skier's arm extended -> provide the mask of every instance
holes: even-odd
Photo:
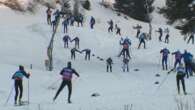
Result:
[[[80,76],[73,68],[73,72],[77,77],[81,77]]]

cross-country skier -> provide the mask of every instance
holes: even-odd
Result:
[[[176,69],[177,64],[181,64],[182,54],[179,50],[176,51],[171,54],[176,56],[175,57],[174,69]]]
[[[60,16],[61,13],[58,8],[54,13],[53,15],[55,16],[55,21],[58,21],[56,20],[60,18]]]
[[[95,22],[95,18],[92,16],[91,15],[90,24],[90,28],[93,29],[96,21]]]
[[[122,67],[124,73],[126,71],[129,72],[129,59],[128,58],[124,58],[123,61],[123,66]]]
[[[64,33],[68,33],[68,29],[69,21],[68,19],[64,19],[64,22],[63,20],[62,24],[64,28]]]
[[[89,49],[85,49],[81,51],[81,53],[85,52],[85,60],[90,60],[91,52],[91,50]]]
[[[194,34],[192,33],[189,38],[187,43],[189,44],[190,40],[192,41],[192,44],[194,44]]]
[[[57,22],[58,21],[54,20],[51,22],[53,28],[53,32],[54,32],[56,28]]]
[[[112,72],[112,67],[113,61],[111,57],[110,57],[106,60],[107,68],[107,72],[110,72],[108,71]]]
[[[131,46],[131,42],[129,38],[127,37],[123,40],[122,38],[120,44],[121,46],[122,44],[123,48],[118,57],[120,57],[122,54],[124,58],[129,57],[130,60],[131,57],[129,51],[129,47]]]
[[[113,26],[114,24],[112,20],[111,19],[108,23],[109,25],[108,32],[113,32]]]
[[[168,34],[166,34],[165,39],[165,43],[169,44],[167,43],[169,43],[169,39],[170,35]]]
[[[192,73],[191,65],[190,64],[193,58],[193,55],[189,52],[186,51],[188,50],[185,50],[183,55],[182,56],[183,59],[185,64],[185,69],[187,76],[188,79],[189,77],[189,73],[192,77],[193,74]]]
[[[47,16],[47,21],[48,25],[51,25],[51,19],[52,11],[50,7],[49,6],[46,12]]]
[[[80,39],[77,37],[76,37],[70,41],[73,42],[74,40],[75,44],[75,48],[79,49],[79,45]]]
[[[70,39],[69,35],[65,35],[63,38],[64,44],[64,48],[68,48],[69,46],[68,47],[68,42],[71,41],[71,37]]]
[[[185,79],[184,78],[186,74],[185,69],[182,63],[178,66],[180,67],[177,67],[177,73],[176,78],[177,84],[178,94],[180,94],[180,80],[183,88],[183,90],[184,94],[187,95],[185,87]]]
[[[146,35],[147,34],[143,33],[139,36],[139,41],[138,50],[143,42],[144,45],[144,49],[146,49],[146,42],[145,44]]]
[[[73,26],[74,26],[75,18],[72,14],[70,17],[70,25]]]
[[[161,43],[163,34],[163,29],[161,28],[159,28],[158,31],[155,32],[159,32],[159,40]]]
[[[139,38],[141,32],[142,26],[138,24],[137,25],[133,27],[133,28],[137,30],[137,32],[136,37]]]
[[[13,80],[14,78],[15,82],[15,86],[14,84],[15,88],[15,96],[14,100],[15,98],[14,102],[15,106],[17,104],[18,94],[19,96],[19,104],[22,104],[22,101],[21,101],[23,94],[23,82],[22,84],[24,75],[27,79],[28,78],[30,77],[30,74],[25,71],[23,66],[20,65],[19,68],[19,70],[14,73],[12,77]]]
[[[116,27],[116,35],[120,35],[121,37],[121,28],[116,25],[115,29]]]
[[[168,65],[167,64],[168,60],[168,56],[170,53],[170,51],[166,48],[162,49],[160,52],[162,55],[162,66],[164,71],[165,69],[168,70]]]
[[[72,68],[71,63],[72,62],[68,62],[67,65],[67,67],[63,68],[60,73],[60,74],[62,77],[62,82],[54,98],[53,97],[53,101],[55,101],[59,94],[67,84],[68,88],[68,103],[73,103],[71,101],[72,87],[72,82],[71,81],[73,73],[74,74],[78,77],[80,77],[78,73],[77,73],[75,69]]]
[[[75,60],[76,56],[76,52],[82,53],[80,51],[75,48],[72,48],[71,51],[71,59],[74,60]]]

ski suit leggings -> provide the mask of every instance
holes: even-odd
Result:
[[[17,101],[18,95],[20,92],[19,99],[21,100],[23,92],[23,89],[22,80],[15,80],[15,103]]]
[[[180,59],[176,59],[174,64],[174,68],[176,68],[177,64],[181,64],[181,60]]]
[[[60,86],[60,87],[57,92],[54,98],[55,100],[57,98],[59,94],[67,84],[68,88],[68,100],[70,101],[72,90],[72,85],[71,81],[67,80],[63,80]]]
[[[168,57],[163,57],[162,60],[162,66],[164,70],[165,68],[166,66],[166,71],[168,69],[167,62]]]
[[[176,75],[176,79],[177,85],[178,93],[180,93],[180,81],[181,81],[183,89],[183,92],[186,93],[185,87],[185,83],[184,79],[185,75]]]

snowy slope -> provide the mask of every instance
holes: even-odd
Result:
[[[73,63],[73,67],[80,73],[81,77],[79,78],[74,77],[73,82],[73,91],[72,98],[73,104],[66,104],[67,92],[67,88],[62,92],[54,104],[52,103],[52,99],[61,81],[60,79],[59,72],[66,64],[70,59],[70,54],[69,49],[64,49],[62,40],[63,36],[61,25],[55,38],[54,47],[54,71],[51,72],[45,71],[44,65],[44,61],[46,58],[46,49],[49,43],[51,36],[51,27],[46,24],[45,8],[41,7],[37,14],[33,15],[14,12],[7,8],[0,8],[0,15],[1,19],[0,24],[0,31],[1,35],[0,40],[0,83],[0,110],[38,110],[40,104],[41,110],[59,110],[63,109],[76,110],[124,110],[124,104],[133,104],[133,110],[174,110],[176,107],[175,99],[181,98],[190,102],[194,96],[195,92],[195,88],[193,88],[194,79],[193,77],[186,81],[187,91],[193,95],[185,96],[177,96],[176,88],[175,73],[169,75],[166,81],[157,92],[158,85],[154,85],[155,80],[161,82],[166,76],[166,72],[161,71],[160,62],[160,56],[159,51],[164,47],[168,47],[171,51],[187,49],[195,53],[194,46],[185,44],[182,37],[179,32],[170,26],[164,25],[154,24],[153,37],[152,41],[147,42],[147,50],[142,49],[137,50],[138,41],[135,37],[136,31],[131,27],[139,23],[144,27],[143,33],[148,31],[148,24],[140,22],[130,18],[127,20],[122,17],[118,17],[113,11],[104,8],[98,4],[96,4],[102,0],[92,0],[92,10],[87,12],[86,13],[86,21],[83,28],[74,26],[70,28],[70,35],[72,39],[76,36],[80,37],[81,43],[81,49],[90,48],[95,55],[105,58],[111,56],[114,60],[113,73],[105,73],[105,62],[99,61],[96,57],[92,57],[92,61],[84,61],[84,55],[77,55],[77,59]],[[29,106],[17,107],[13,107],[13,102],[14,92],[13,92],[10,100],[6,106],[4,104],[13,84],[11,76],[17,69],[19,64],[24,65],[32,74],[30,81],[30,99],[31,103]],[[132,41],[132,59],[130,63],[130,73],[125,73],[121,72],[121,59],[116,57],[119,52],[121,47],[118,45],[120,37],[110,33],[107,33],[107,20],[113,19],[122,29],[122,34],[124,37],[128,36]],[[164,28],[169,27],[171,36],[169,45],[158,42],[158,33],[154,32],[160,25]],[[95,26],[95,30],[90,30],[88,23],[90,16],[94,16],[97,21],[97,25]],[[23,100],[27,100],[27,80],[24,80],[24,95]],[[100,93],[100,97],[93,98],[89,95],[96,92]],[[173,64],[173,55],[168,60],[171,67]],[[162,77],[156,78],[155,76],[158,72]],[[51,85],[55,90],[47,89]],[[31,63],[33,66],[33,70],[29,69]],[[137,68],[141,70],[137,72],[133,70]]]

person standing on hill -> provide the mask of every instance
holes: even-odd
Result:
[[[19,102],[20,106],[22,103],[21,98],[22,100],[23,92],[23,77],[25,76],[27,78],[31,77],[30,76],[30,74],[25,71],[23,66],[21,64],[19,67],[19,70],[14,73],[12,77],[12,79],[16,80],[15,81],[14,85],[15,89],[15,94],[14,103],[16,106],[18,97],[19,94]]]
[[[163,30],[162,28],[159,28],[158,31],[155,31],[159,33],[159,41],[162,42]]]
[[[62,77],[62,82],[56,94],[53,99],[54,102],[57,98],[59,94],[67,84],[68,88],[68,103],[73,103],[71,101],[72,87],[72,80],[71,82],[72,78],[73,73],[74,74],[78,77],[80,77],[80,76],[76,71],[76,70],[72,68],[71,63],[72,62],[68,62],[67,65],[67,67],[66,67],[61,70],[60,74]]]
[[[95,22],[96,22],[94,17],[92,16],[91,15],[90,24],[90,28],[93,29],[94,29]]]
[[[177,51],[172,53],[172,55],[175,55],[175,58],[174,69],[176,69],[177,64],[181,64],[182,54],[178,49]]]
[[[137,32],[136,37],[139,38],[141,32],[142,26],[138,24],[136,25],[138,26],[135,26],[132,28],[137,30]]]
[[[176,78],[177,84],[178,94],[180,94],[180,80],[183,88],[184,95],[187,95],[185,85],[185,79],[184,78],[186,74],[185,69],[182,63],[178,66],[180,67],[177,67],[177,73]]]
[[[144,33],[142,33],[139,38],[139,43],[138,48],[139,50],[142,43],[144,44],[144,49],[146,49],[146,42],[145,44],[146,34]]]
[[[47,21],[48,25],[51,25],[51,19],[52,11],[50,7],[49,6],[46,12],[47,16]]]
[[[111,19],[108,23],[109,25],[108,32],[113,32],[113,28],[114,24],[112,20]]]
[[[189,44],[190,40],[192,41],[192,44],[194,44],[194,34],[191,34],[189,38],[187,43]]]
[[[168,70],[168,64],[167,66],[168,60],[168,56],[170,53],[170,51],[166,48],[162,49],[160,52],[162,55],[162,66],[164,71],[165,69]]]
[[[71,41],[71,37],[70,39],[69,35],[65,35],[63,38],[64,44],[64,48],[68,48],[69,47],[68,42]]]
[[[110,56],[106,61],[107,67],[107,72],[110,72],[108,71],[112,72],[112,67],[113,61]]]
[[[123,66],[122,67],[124,73],[126,71],[129,72],[129,59],[128,58],[124,58],[123,61]]]
[[[193,55],[189,52],[186,51],[188,50],[185,50],[183,55],[182,56],[183,60],[185,64],[185,71],[187,75],[187,78],[189,78],[189,74],[191,77],[193,74],[191,66],[192,58],[193,60]]]

